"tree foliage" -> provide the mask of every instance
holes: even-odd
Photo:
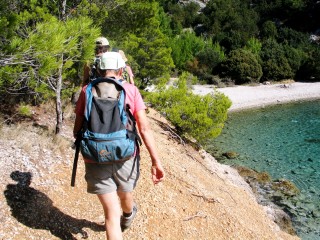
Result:
[[[204,41],[204,45],[203,49],[202,49],[196,53],[194,58],[193,60],[188,62],[187,67],[188,71],[189,71],[209,83],[213,83],[214,81],[214,74],[216,73],[217,69],[222,61],[225,60],[225,56],[224,52],[221,47],[218,43],[213,44],[211,39]]]
[[[193,94],[186,84],[188,75],[189,74],[183,73],[180,77],[176,85],[168,88],[162,88],[158,91],[147,96],[147,100],[153,103],[153,104],[160,112],[164,113],[169,120],[175,125],[180,133],[188,134],[193,137],[201,143],[205,143],[208,139],[216,137],[220,134],[227,116],[227,110],[231,105],[231,101],[224,95],[222,93],[216,92],[212,95],[201,96]]]
[[[172,50],[172,57],[176,66],[180,68],[181,69],[185,69],[186,67],[186,63],[190,61],[192,61],[196,54],[203,50],[205,46],[205,42],[203,39],[199,38],[192,32],[186,31],[179,35],[176,35],[170,42],[170,46]]]
[[[306,79],[309,81],[320,81],[320,63],[319,65],[320,59],[320,50],[318,46],[314,46],[310,48],[308,52],[308,57],[306,61],[302,64],[297,73],[297,78],[301,80],[306,81]]]
[[[154,1],[138,0],[140,1],[128,1],[124,4],[110,10],[107,18],[105,19],[102,30],[105,35],[116,43],[118,48],[122,48],[125,52],[129,54],[135,66],[133,70],[136,78],[141,80],[143,84],[149,84],[154,79],[163,75],[169,75],[174,65],[171,55],[171,50],[169,47],[168,37],[162,33],[160,25],[163,18],[162,12],[159,9],[158,3]]]
[[[62,22],[53,16],[46,21],[37,24],[35,29],[31,29],[26,32],[27,36],[23,38],[18,36],[11,38],[10,50],[10,54],[6,62],[6,69],[1,69],[4,75],[9,68],[16,69],[20,69],[12,78],[19,82],[24,75],[28,80],[25,82],[31,91],[35,91],[37,88],[44,89],[41,85],[45,85],[47,89],[54,90],[57,73],[60,66],[63,65],[63,79],[69,84],[78,85],[79,80],[78,71],[81,62],[91,58],[94,45],[94,40],[99,34],[99,30],[92,26],[92,21],[85,17],[73,19]]]
[[[250,83],[255,82],[259,82],[262,75],[262,69],[259,63],[257,55],[256,55],[249,51],[242,49],[238,49],[230,52],[230,53],[226,61],[222,64],[222,68],[225,70],[224,75],[233,79],[234,79],[236,84]]]
[[[179,29],[183,27],[196,33],[196,38],[210,38],[221,46],[224,53],[228,53],[234,50],[245,48],[256,55],[260,55],[261,45],[268,45],[268,41],[272,40],[281,45],[285,52],[280,58],[281,60],[274,58],[258,58],[260,64],[266,67],[261,79],[280,80],[284,77],[295,77],[302,72],[299,66],[304,65],[304,73],[314,68],[305,68],[305,66],[313,61],[305,61],[312,56],[309,37],[311,31],[316,34],[314,39],[319,37],[318,25],[320,13],[320,4],[307,0],[281,1],[276,0],[266,1],[214,0],[208,1],[205,6],[195,18],[192,18],[191,30],[190,25],[183,25],[189,20],[184,14],[185,5],[169,0],[162,0],[161,3],[172,22],[170,23],[177,26],[173,29],[177,35],[172,42],[172,54],[175,64],[180,70],[185,69],[189,69],[192,73],[211,84],[211,73],[218,74],[222,76],[226,69],[218,69],[215,64],[208,65],[200,63],[206,59],[214,59],[214,55],[210,48],[206,53],[190,51],[187,46],[186,51],[188,60],[187,68],[183,59],[183,50],[181,42],[183,33],[186,29]],[[277,66],[279,61],[284,61],[282,66]],[[306,74],[306,78],[312,74]],[[280,74],[282,70],[284,73]]]
[[[262,47],[262,44],[260,40],[255,38],[250,38],[247,43],[245,47],[243,48],[249,51],[258,56],[260,55]]]
[[[272,39],[276,39],[278,34],[278,30],[274,21],[268,20],[267,21],[263,23],[260,35],[262,39],[267,39],[271,38]]]
[[[101,35],[107,37],[112,47],[124,50],[135,75],[139,87],[163,82],[173,72],[188,71],[206,83],[215,83],[216,75],[231,77],[238,84],[262,80],[280,80],[286,78],[314,81],[319,81],[319,39],[320,5],[316,1],[302,0],[270,0],[266,1],[210,0],[202,10],[194,1],[190,2],[170,0],[107,0],[60,0],[56,1],[44,0],[0,1],[0,92],[5,100],[8,93],[20,96],[20,100],[37,102],[51,98],[56,98],[58,122],[62,121],[62,98],[67,97],[79,86],[82,73],[82,63],[92,58],[95,38]],[[190,127],[180,122],[177,110],[170,115],[183,130],[190,131]],[[189,97],[196,102],[193,96],[186,92],[180,92],[188,97],[179,99],[182,109],[190,103]],[[194,114],[191,109],[184,109],[188,117]]]
[[[92,54],[94,43],[94,39],[100,35],[98,30],[92,26],[92,22],[89,18],[83,17],[63,21],[59,21],[56,17],[52,16],[45,21],[37,23],[34,29],[30,29],[26,30],[26,37],[21,38],[17,36],[13,38],[11,43],[10,48],[14,50],[6,60],[5,67],[0,70],[0,74],[2,81],[7,91],[10,90],[19,93],[23,92],[33,93],[42,100],[53,98],[56,100],[57,122],[56,132],[59,133],[61,129],[62,119],[62,103],[61,98],[64,91],[71,91],[74,86],[80,84],[74,81],[78,75],[78,68],[81,62],[88,58]],[[7,75],[11,72],[11,76]]]
[[[264,79],[269,80],[276,80],[289,79],[294,77],[294,73],[292,69],[286,56],[286,54],[283,45],[279,44],[275,40],[269,39],[269,40],[265,42],[263,46],[263,50],[261,53],[261,58],[263,62],[262,66],[263,68],[263,75]]]
[[[214,41],[225,41],[225,46],[229,49],[233,49],[241,47],[245,44],[250,37],[254,36],[258,33],[258,29],[257,25],[258,15],[254,10],[250,8],[250,1],[230,0],[210,0],[206,6],[203,10],[204,20],[203,24],[205,28],[205,32],[211,36],[215,37]]]

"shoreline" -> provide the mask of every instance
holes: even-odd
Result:
[[[280,84],[251,86],[240,86],[221,88],[217,88],[216,90],[223,93],[230,98],[233,103],[228,111],[234,112],[246,110],[263,108],[269,106],[279,105],[297,102],[311,101],[320,99],[320,83],[304,83],[296,82],[289,84]],[[317,228],[313,220],[317,218],[317,216],[307,218],[305,225],[302,226],[300,217],[308,211],[310,210],[304,207],[306,204],[303,197],[291,197],[287,199],[284,197],[280,197],[282,193],[270,191],[268,185],[264,186],[263,185],[253,181],[254,177],[250,177],[251,183],[249,184],[252,189],[259,189],[254,191],[258,202],[261,206],[265,206],[267,212],[276,211],[272,214],[271,218],[277,219],[278,226],[282,226],[278,219],[284,219],[288,224],[290,218],[290,224],[283,227],[287,228],[290,227],[295,230],[299,237],[310,237],[310,239],[316,239],[309,231]],[[214,86],[207,86],[204,88],[199,87],[195,90],[204,95],[214,91]],[[245,175],[239,175],[249,183]],[[273,201],[275,195],[278,199]],[[227,165],[227,163],[221,163]]]
[[[214,92],[214,89],[226,95],[232,101],[232,105],[229,109],[228,112],[239,111],[257,108],[263,108],[267,106],[287,103],[301,101],[309,101],[316,100],[320,99],[320,82],[307,83],[301,82],[292,82],[294,83],[279,84],[275,84],[265,85],[261,84],[257,86],[238,86],[221,88],[217,88],[212,85],[193,85],[193,94],[204,95]]]

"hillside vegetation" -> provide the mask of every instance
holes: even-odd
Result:
[[[95,40],[100,35],[107,37],[112,48],[124,50],[135,75],[135,83],[142,89],[151,84],[156,85],[166,83],[170,77],[180,77],[184,71],[193,76],[193,83],[207,83],[223,86],[231,84],[256,83],[268,80],[277,81],[288,78],[297,80],[316,81],[320,80],[319,56],[319,29],[320,3],[313,1],[302,0],[288,1],[249,1],[231,0],[191,1],[155,0],[150,1],[96,0],[23,1],[13,0],[8,4],[0,1],[0,25],[2,30],[0,34],[0,93],[6,103],[39,104],[54,99],[57,119],[56,132],[60,134],[63,122],[64,100],[69,99],[79,88],[83,73],[83,65],[91,62],[94,54]],[[183,110],[179,117],[188,116],[187,110]],[[171,119],[175,124],[184,119]],[[224,119],[220,116],[212,116],[217,119]],[[183,105],[190,101],[186,98]],[[196,138],[201,138],[201,134],[197,134]]]

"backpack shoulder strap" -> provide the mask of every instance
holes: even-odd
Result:
[[[132,123],[131,132],[131,133],[135,135],[134,136],[138,144],[137,145],[137,146],[142,145],[142,142],[137,130],[135,117],[133,115],[130,110],[130,105],[128,104],[126,104],[126,111]]]
[[[126,125],[128,120],[126,114],[124,114],[126,110],[125,107],[125,101],[126,93],[121,81],[117,80],[114,78],[105,78],[99,77],[88,84],[86,91],[86,103],[85,116],[86,120],[88,120],[90,115],[92,102],[93,97],[104,98],[112,98],[112,94],[118,101],[118,105],[121,117],[121,120],[124,125]]]

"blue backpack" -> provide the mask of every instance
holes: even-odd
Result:
[[[86,99],[85,116],[82,139],[80,145],[80,149],[83,156],[88,159],[93,160],[98,163],[106,163],[127,160],[134,156],[135,153],[139,154],[139,145],[141,145],[141,141],[136,128],[136,122],[129,109],[130,109],[129,105],[125,105],[126,92],[122,85],[122,82],[112,78],[98,78],[88,84],[85,94]]]

